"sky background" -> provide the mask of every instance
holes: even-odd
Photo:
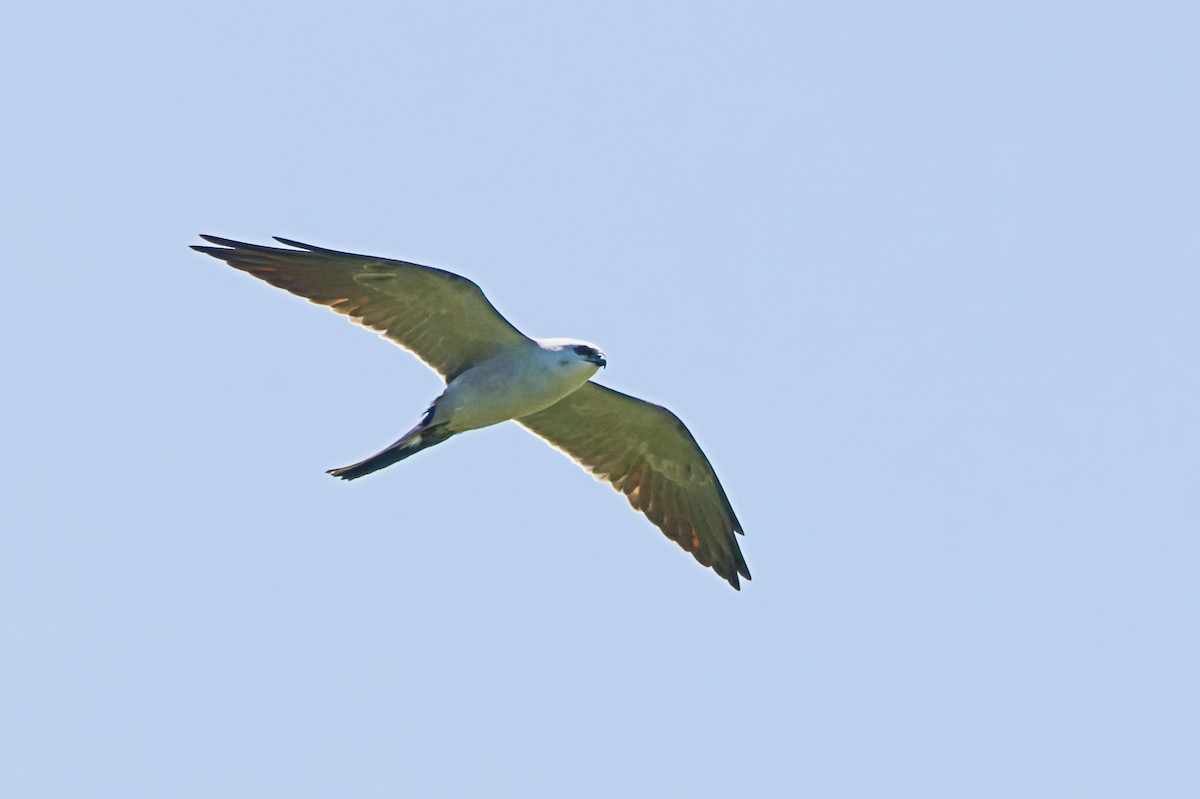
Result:
[[[203,3],[66,3],[6,6],[0,217],[9,300],[0,319],[3,531],[0,547],[0,795],[14,797],[662,797],[1192,797],[1200,795],[1200,357],[1199,11],[1194,3]],[[441,383],[413,357],[335,316],[186,249],[203,232],[264,243],[272,235],[440,266],[470,276],[525,333],[595,340],[610,358],[600,382],[673,408],[708,452],[742,521],[752,580],[737,594],[562,456],[511,423],[463,436],[365,480],[344,484],[323,474],[386,446],[415,422]]]

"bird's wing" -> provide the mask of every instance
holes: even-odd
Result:
[[[339,252],[284,239],[276,239],[292,249],[254,245],[206,235],[201,237],[215,246],[192,246],[195,250],[211,255],[266,282],[351,317],[352,321],[374,330],[414,354],[449,381],[474,364],[512,346],[529,341],[492,306],[475,282],[447,271],[391,259]]]
[[[751,578],[734,533],[743,533],[730,503],[708,459],[682,421],[667,409],[589,382],[549,408],[515,420],[569,456],[598,478],[607,481],[626,495],[631,505],[705,566],[711,567],[735,588],[739,588],[738,576]]]

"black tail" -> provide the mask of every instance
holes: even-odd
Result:
[[[409,433],[385,449],[355,464],[330,470],[326,473],[345,480],[353,480],[389,466],[427,448],[443,442],[455,434],[446,430],[443,425],[429,427],[420,426]]]

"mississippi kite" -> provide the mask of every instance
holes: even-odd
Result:
[[[390,259],[333,251],[277,237],[289,249],[256,245],[203,235],[212,246],[193,247],[255,277],[345,315],[408,350],[441,375],[448,385],[415,427],[387,448],[357,463],[328,471],[331,475],[352,481],[466,431],[513,419],[625,494],[629,502],[669,537],[738,590],[739,576],[751,579],[735,535],[744,532],[711,465],[685,425],[669,410],[589,381],[607,360],[593,344],[571,339],[531,339],[520,332],[495,309],[473,281],[443,270]]]

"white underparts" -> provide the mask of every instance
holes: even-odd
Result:
[[[599,369],[596,365],[576,357],[563,358],[561,349],[547,349],[531,341],[528,345],[506,351],[472,367],[452,381],[436,401],[430,424],[445,424],[450,431],[457,432],[483,427],[534,413],[548,407],[582,386]]]

